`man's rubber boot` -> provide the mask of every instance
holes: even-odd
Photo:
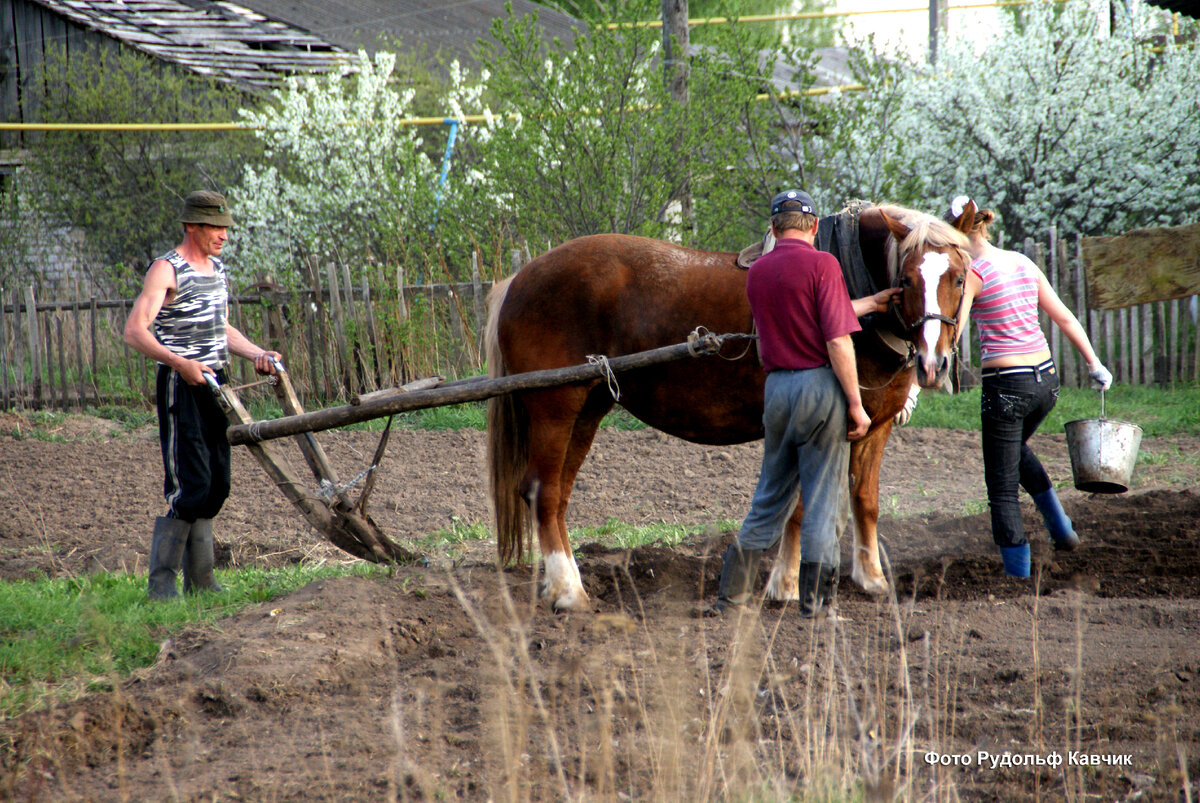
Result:
[[[718,588],[718,598],[710,610],[712,614],[721,614],[732,608],[744,605],[750,598],[756,577],[763,550],[742,549],[736,542],[727,549]]]
[[[824,608],[832,604],[835,598],[838,579],[838,569],[824,564],[802,561],[800,566],[799,581],[800,617],[808,619],[816,618]]]
[[[1019,578],[1028,578],[1030,574],[1031,556],[1029,543],[1017,546],[1007,547],[1000,547],[1001,554],[1005,572],[1008,576]]]
[[[1041,514],[1046,527],[1050,534],[1056,550],[1069,551],[1076,549],[1079,544],[1079,538],[1075,532],[1070,518],[1067,516],[1053,487],[1031,497]]]
[[[148,595],[153,600],[168,600],[178,597],[176,586],[176,574],[180,569],[192,524],[184,520],[160,516],[155,519],[149,562]]]
[[[214,551],[214,541],[212,529],[212,519],[197,519],[192,525],[187,541],[187,553],[184,565],[184,593],[193,593],[200,591],[220,592],[224,589],[216,582],[213,571],[215,562]]]

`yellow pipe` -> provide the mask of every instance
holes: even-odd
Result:
[[[183,123],[179,124],[159,123],[0,123],[0,131],[145,131],[254,130],[259,127],[235,123]],[[830,87],[820,87],[775,94],[765,93],[754,96],[759,101],[772,97],[819,96],[838,91],[861,91],[867,88],[859,83]],[[448,118],[442,117],[419,117],[399,120],[398,125],[443,125]],[[476,114],[457,118],[460,124],[488,122],[488,115]],[[514,119],[515,115],[504,115],[504,119]],[[585,110],[579,113],[596,113]],[[492,115],[493,120],[500,115]]]
[[[9,131],[192,131],[251,130],[255,127],[232,123],[178,123],[174,124],[164,123],[0,123],[0,130]]]

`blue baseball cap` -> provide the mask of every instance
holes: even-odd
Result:
[[[771,216],[784,212],[801,212],[815,216],[815,204],[811,197],[802,190],[793,189],[781,192],[772,199],[771,206]]]

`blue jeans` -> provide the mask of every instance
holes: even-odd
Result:
[[[798,487],[804,508],[801,530],[801,560],[837,568],[841,562],[836,528],[848,482],[847,399],[831,367],[792,371],[778,370],[768,373],[764,394],[764,450],[762,466],[751,508],[737,538],[742,549],[766,549],[778,542],[795,505]]]
[[[994,541],[1000,547],[1020,546],[1027,543],[1018,500],[1018,484],[1032,496],[1048,490],[1051,482],[1044,468],[1026,443],[1057,403],[1060,384],[1054,364],[1049,360],[1036,367],[1016,371],[1012,369],[984,370],[982,380],[981,420],[984,469]]]

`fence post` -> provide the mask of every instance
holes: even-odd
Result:
[[[80,294],[78,281],[75,282],[74,301],[72,306],[74,326],[76,367],[78,372],[77,383],[77,404],[80,410],[84,408],[85,390],[84,377],[85,373],[82,350],[82,332],[80,320]]]
[[[1129,323],[1129,329],[1131,373],[1133,384],[1142,384],[1142,374],[1141,369],[1142,365],[1141,356],[1142,347],[1141,340],[1141,316],[1140,307],[1135,305],[1130,308]]]
[[[23,352],[25,343],[21,325],[21,290],[13,289],[13,319],[12,323],[14,350],[14,376],[15,384],[14,391],[17,395],[17,408],[23,408],[25,404],[26,385],[25,380],[25,357]]]
[[[403,333],[407,331],[407,323],[409,315],[405,290],[405,272],[402,265],[396,265],[397,317],[398,330]],[[410,366],[406,350],[406,344],[402,337],[396,348],[396,355],[398,362],[398,382],[402,385],[415,378],[410,373]]]
[[[326,277],[329,284],[329,292],[331,307],[332,323],[338,348],[338,355],[339,362],[338,373],[341,378],[341,386],[338,393],[345,392],[351,395],[355,392],[351,379],[352,375],[348,368],[348,348],[344,330],[345,321],[342,306],[342,302],[336,268],[334,262],[327,262],[326,267]]]
[[[483,352],[486,321],[486,313],[483,295],[479,255],[477,250],[473,250],[471,255],[472,271],[473,306],[476,325],[476,352],[479,356],[481,366],[485,359]]]
[[[1093,350],[1095,350],[1095,343],[1092,335],[1088,330],[1088,313],[1082,260],[1078,258],[1078,236],[1077,239],[1077,257],[1073,264],[1069,260],[1066,240],[1060,240],[1061,259],[1064,265],[1068,266],[1068,279],[1073,281],[1073,291],[1075,298],[1075,309],[1077,319],[1087,332],[1089,341],[1093,343]],[[1088,382],[1086,361],[1083,356],[1072,351],[1076,370],[1074,379],[1076,387],[1086,387]]]
[[[8,409],[10,404],[9,391],[9,375],[7,342],[7,319],[3,294],[0,292],[0,395],[0,411]]]
[[[364,267],[364,271],[362,279],[362,303],[375,366],[375,380],[377,389],[390,386],[386,362],[381,347],[370,291],[368,268]]]
[[[1155,366],[1155,351],[1154,347],[1155,339],[1155,304],[1144,304],[1142,315],[1142,351],[1141,356],[1143,376],[1143,384],[1149,386],[1157,381]]]
[[[1192,328],[1193,334],[1193,362],[1191,378],[1194,381],[1200,382],[1200,320],[1193,315],[1192,320],[1193,324]],[[1193,296],[1191,300],[1190,304],[1200,303],[1200,296]]]
[[[28,343],[32,372],[33,396],[35,407],[41,407],[42,384],[40,348],[40,327],[37,314],[34,290],[32,286],[25,286],[25,307]]]
[[[58,359],[60,400],[61,408],[66,411],[69,407],[68,390],[68,381],[66,369],[66,353],[62,307],[57,305],[54,315],[54,320],[58,342]]]
[[[312,349],[310,353],[310,365],[314,382],[320,381],[324,387],[323,398],[327,400],[332,396],[330,382],[330,372],[328,368],[327,346],[325,325],[326,315],[318,259],[311,255],[304,263],[308,276],[313,297],[313,309],[306,307],[306,313],[311,313],[307,320],[312,329],[310,329],[309,338]]]
[[[1180,302],[1178,298],[1169,302],[1170,316],[1168,345],[1169,381],[1173,389],[1177,382],[1183,381],[1181,366],[1179,358],[1180,353],[1179,349],[1180,343],[1179,331],[1180,315]]]

